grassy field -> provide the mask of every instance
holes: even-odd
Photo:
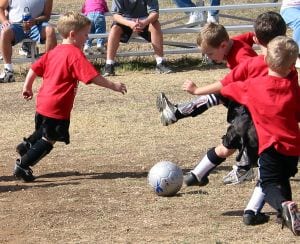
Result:
[[[255,185],[255,181],[237,185],[224,186],[221,178],[230,171],[234,162],[234,157],[228,159],[210,175],[210,183],[204,187],[183,187],[175,197],[166,198],[156,196],[151,190],[147,182],[148,171],[157,161],[168,160],[180,166],[185,172],[193,168],[208,149],[219,144],[226,129],[226,109],[222,106],[215,107],[198,117],[185,119],[169,127],[162,127],[155,105],[156,96],[163,90],[173,102],[190,100],[192,96],[182,91],[180,86],[187,78],[204,85],[221,79],[229,70],[224,66],[203,65],[195,59],[198,55],[168,56],[176,73],[165,75],[154,74],[154,64],[150,58],[138,60],[147,63],[133,69],[128,63],[117,71],[117,75],[110,80],[126,82],[129,92],[124,96],[92,85],[86,86],[80,85],[73,110],[70,130],[71,142],[68,146],[58,142],[52,152],[33,168],[34,174],[38,177],[34,183],[24,183],[13,178],[12,171],[16,159],[15,146],[34,129],[35,101],[25,102],[21,96],[22,84],[27,66],[20,67],[16,83],[1,84],[0,123],[1,136],[0,143],[1,162],[0,167],[0,243],[169,243],[290,243],[299,243],[299,238],[293,236],[290,230],[275,223],[275,212],[266,204],[263,210],[271,216],[269,223],[258,226],[245,226],[242,222],[243,211]],[[54,11],[61,12],[66,9],[78,9],[82,1],[54,1]],[[299,175],[291,180],[295,201],[300,203]],[[162,1],[162,6],[173,6],[170,1]],[[39,87],[40,79],[35,82],[35,90]],[[227,1],[231,2],[247,2],[245,1]]]

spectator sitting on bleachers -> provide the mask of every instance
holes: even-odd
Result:
[[[56,37],[54,28],[48,24],[51,15],[53,0],[34,0],[28,1],[20,0],[16,1],[0,0],[0,12],[1,32],[0,39],[1,53],[3,57],[4,66],[4,70],[2,74],[0,74],[0,83],[7,82],[11,82],[15,81],[13,72],[12,57],[12,46],[20,42],[25,39],[31,39],[31,40],[46,44],[45,48],[46,52],[56,46]],[[23,15],[26,10],[30,16],[29,21],[23,21]],[[8,9],[8,17],[5,16],[5,10]]]
[[[165,65],[163,46],[163,37],[160,24],[158,20],[159,16],[159,6],[157,0],[147,1],[147,6],[144,0],[131,1],[125,0],[113,0],[112,3],[111,13],[113,14],[113,21],[111,29],[109,33],[107,47],[107,55],[104,76],[114,75],[115,73],[114,69],[115,61],[114,61],[120,41],[126,43],[130,38],[133,32],[144,38],[146,41],[151,42],[156,56],[156,71],[160,73],[170,73],[173,71]]]

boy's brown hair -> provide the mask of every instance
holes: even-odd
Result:
[[[257,39],[261,45],[266,46],[274,37],[278,36],[282,36],[286,35],[286,31],[287,29],[286,24],[284,20],[280,14],[272,11],[268,11],[259,15],[256,19],[254,23],[254,31]]]
[[[197,45],[200,47],[206,46],[210,46],[214,48],[218,48],[224,40],[225,41],[229,41],[229,37],[228,33],[223,25],[216,23],[208,23],[204,25],[197,37]]]
[[[267,48],[266,61],[270,69],[276,72],[281,73],[285,73],[290,70],[290,69],[295,63],[298,56],[299,49],[297,43],[292,39],[288,37],[284,36],[279,36],[273,39],[267,46]]]
[[[57,25],[57,29],[59,33],[63,38],[67,38],[68,34],[69,36],[70,31],[78,31],[87,26],[91,24],[91,21],[85,16],[77,12],[67,12],[59,18]]]

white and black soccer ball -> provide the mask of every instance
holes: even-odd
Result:
[[[154,191],[158,196],[172,196],[176,194],[181,188],[183,183],[183,174],[182,169],[175,164],[169,161],[161,161],[154,165],[150,170],[148,174],[148,182]]]

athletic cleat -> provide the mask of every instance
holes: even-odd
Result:
[[[115,74],[115,69],[114,64],[106,64],[104,68],[104,71],[103,76],[105,77],[110,76],[114,76]]]
[[[292,231],[294,235],[299,236],[300,234],[300,214],[298,211],[297,205],[295,202],[291,201],[286,201],[282,203],[282,209],[283,225],[285,225]]]
[[[250,181],[254,179],[255,177],[255,175],[253,169],[251,168],[248,170],[243,169],[238,167],[239,166],[234,165],[233,168],[233,170],[229,172],[226,176],[223,177],[223,183],[226,184],[238,184],[243,182],[247,180]]]
[[[245,225],[256,225],[263,224],[269,221],[270,218],[271,217],[263,213],[260,213],[254,214],[254,212],[252,213],[244,213],[243,216],[243,221]]]
[[[177,109],[177,107],[168,100],[164,93],[160,93],[158,97],[157,98],[156,104],[157,108],[161,114],[161,123],[165,126],[167,126],[176,122],[177,120],[175,113]]]
[[[184,182],[186,186],[204,186],[208,184],[209,182],[209,181],[208,177],[203,177],[200,182],[192,172],[190,172],[188,173],[184,176]]]
[[[16,151],[21,157],[27,153],[27,152],[31,147],[31,143],[26,140],[28,139],[24,138],[23,137],[23,142],[21,142],[21,143],[17,145],[16,150]]]
[[[156,72],[162,74],[168,74],[174,72],[167,66],[166,66],[165,62],[163,62],[161,63],[156,65]]]
[[[30,167],[24,168],[20,166],[20,159],[17,159],[16,163],[15,164],[13,175],[18,179],[22,179],[26,182],[31,182],[35,180],[35,178],[32,173],[32,171]]]
[[[15,82],[15,80],[14,76],[13,71],[6,69],[5,68],[3,72],[0,76],[0,83],[4,83]]]

